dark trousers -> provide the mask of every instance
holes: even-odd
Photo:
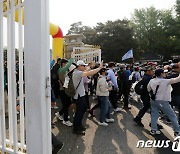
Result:
[[[109,98],[110,102],[111,103],[113,108],[116,109],[117,107],[117,91],[115,90],[111,90],[109,94]]]
[[[150,97],[148,95],[144,95],[144,97],[142,94],[141,99],[143,103],[143,106],[140,110],[137,116],[136,117],[137,120],[141,121],[141,119],[148,110],[150,107]]]
[[[59,110],[59,114],[62,115],[64,114],[64,121],[68,121],[68,110],[70,106],[72,103],[71,98],[68,96],[67,95],[64,90],[61,90],[60,93],[60,97],[62,104],[62,108],[60,112]]]
[[[87,109],[90,109],[89,98],[88,92],[85,92],[86,95],[85,96],[87,107]]]
[[[123,99],[124,105],[124,107],[128,107],[129,101],[128,103],[129,92],[129,88],[127,87],[128,88],[124,88],[120,90],[119,91],[119,98],[121,98],[123,94],[124,97],[124,101]]]
[[[55,97],[58,98],[59,94],[59,88],[60,90],[59,82],[57,81],[52,81],[51,86],[53,90]]]
[[[85,98],[85,96],[81,97],[79,96],[77,100],[75,100],[76,106],[76,110],[73,124],[74,130],[76,130],[80,129],[80,128],[82,125],[82,121],[84,114],[87,110],[87,106]]]

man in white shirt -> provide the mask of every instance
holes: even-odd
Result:
[[[147,89],[150,93],[151,89],[154,95],[155,93],[155,100],[151,100],[151,129],[150,133],[153,135],[162,133],[158,130],[157,126],[157,122],[159,115],[159,111],[161,110],[167,115],[171,122],[174,130],[174,136],[179,136],[180,134],[180,130],[176,115],[175,114],[169,102],[171,102],[171,96],[172,88],[171,84],[173,84],[179,82],[180,82],[180,75],[176,78],[169,79],[165,79],[166,75],[164,70],[162,69],[156,69],[155,72],[156,78],[152,79],[147,86]],[[156,87],[159,85],[159,88]]]

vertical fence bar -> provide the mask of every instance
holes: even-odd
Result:
[[[16,91],[17,93],[16,86],[16,71],[15,67],[16,69],[15,60],[15,5],[14,0],[10,1],[11,3],[11,14],[10,12],[11,18],[10,26],[11,28],[11,49],[10,53],[11,57],[11,65],[12,73],[11,71],[12,77],[11,86],[12,90],[12,112],[11,110],[12,114],[13,134],[13,146],[14,152],[18,153],[17,135],[17,121],[16,104]]]
[[[11,21],[11,14],[9,0],[7,2],[7,67],[8,81],[7,79],[8,83],[8,112],[9,128],[9,137],[10,143],[8,143],[12,146],[13,135],[12,116],[12,86],[11,88],[12,82],[12,69],[11,64],[12,60],[11,53],[12,48],[11,47],[11,23],[10,25]]]
[[[25,40],[24,44],[25,50],[25,68],[29,68],[25,70],[25,80],[26,88],[25,86],[26,96],[26,121],[27,153],[32,154],[51,154],[51,128],[50,130],[51,124],[50,119],[51,115],[50,102],[50,87],[48,88],[49,85],[47,83],[48,79],[50,79],[50,69],[49,65],[50,61],[49,36],[49,9],[48,11],[49,5],[48,6],[49,0],[26,0],[24,4],[25,11],[24,15],[25,19],[24,28],[24,36]]]
[[[5,108],[4,101],[5,103],[4,92],[4,56],[3,52],[4,54],[3,47],[3,1],[1,0],[0,3],[0,86],[1,84],[0,89],[0,126],[1,124],[0,131],[0,143],[2,146],[2,153],[4,153],[5,145],[6,147],[5,141],[6,137],[5,124]]]
[[[24,140],[24,128],[25,130],[24,125],[24,91],[23,84],[24,86],[23,72],[24,74],[23,67],[24,63],[23,62],[23,34],[22,17],[22,11],[21,0],[18,0],[18,18],[19,24],[18,22],[19,30],[19,95],[20,111],[20,133],[21,147],[23,148],[25,143]]]

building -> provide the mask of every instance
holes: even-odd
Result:
[[[73,51],[75,51],[75,61],[82,60],[86,63],[89,63],[91,61],[100,62],[101,60],[101,51],[100,46],[90,45],[84,44],[83,41],[83,39],[86,37],[82,34],[70,34],[72,35],[68,35],[64,36],[65,41],[64,46],[64,57],[68,59],[70,58],[72,50]]]

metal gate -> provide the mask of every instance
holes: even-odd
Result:
[[[50,74],[49,65],[50,60],[49,49],[49,19],[48,0],[0,0],[0,153],[14,153],[47,154],[51,153],[51,144],[50,119],[51,115],[50,106],[50,89],[49,78]],[[24,19],[23,16],[23,12],[25,8]]]

